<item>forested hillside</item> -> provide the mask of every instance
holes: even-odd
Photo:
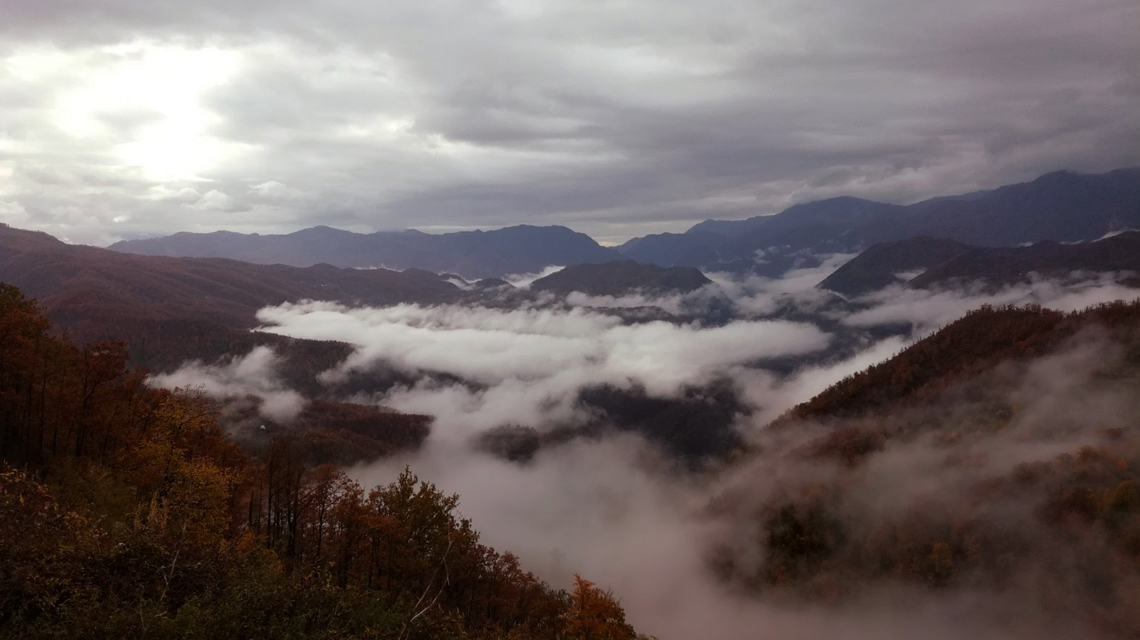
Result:
[[[896,409],[905,404],[933,398],[953,385],[975,379],[1001,364],[1020,361],[1025,362],[1053,351],[1078,332],[1100,330],[1111,331],[1122,340],[1130,342],[1140,337],[1140,302],[1099,305],[1079,313],[1069,314],[1033,306],[997,308],[986,306],[968,313],[962,318],[908,348],[892,359],[864,370],[834,385],[807,402],[795,407],[786,418],[793,419],[814,419],[861,416],[883,409]]]
[[[854,601],[871,593],[890,593],[899,598],[928,596],[948,605],[960,598],[976,598],[976,611],[1021,611],[1017,618],[987,620],[982,628],[1001,628],[1018,638],[1043,621],[1061,637],[1130,638],[1140,633],[1140,422],[1140,303],[1112,303],[1069,314],[1033,307],[980,308],[884,362],[843,380],[775,421],[733,465],[740,482],[714,499],[709,512],[729,518],[737,528],[711,557],[712,566],[730,583],[763,597],[805,603]]]
[[[390,485],[363,488],[332,464],[313,465],[310,447],[283,433],[254,457],[229,440],[216,421],[214,406],[196,395],[148,388],[142,373],[126,367],[126,349],[120,342],[78,346],[54,335],[38,306],[9,284],[0,289],[0,638],[635,638],[614,596],[580,578],[569,593],[552,588],[521,567],[517,558],[482,545],[473,524],[460,515],[460,500],[407,471]],[[341,413],[340,426],[351,430],[354,416]]]
[[[293,341],[248,332],[258,324],[255,315],[259,308],[307,298],[380,305],[407,302],[433,303],[457,300],[463,292],[433,273],[343,269],[325,265],[302,268],[279,265],[260,265],[230,260],[156,257],[123,254],[99,248],[66,244],[46,234],[0,225],[0,280],[20,287],[28,296],[37,298],[54,323],[80,341],[126,340],[132,361],[157,369],[173,367],[188,359],[216,359],[224,355],[245,352],[260,344],[282,348],[289,359],[326,358],[338,352],[335,346],[298,345]]]
[[[619,296],[638,292],[657,295],[692,292],[712,282],[697,269],[690,267],[663,267],[626,260],[601,264],[573,265],[537,280],[531,286],[531,290],[551,292],[562,296],[575,292],[596,296]]]

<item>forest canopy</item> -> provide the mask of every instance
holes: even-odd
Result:
[[[406,470],[389,484],[365,489],[332,464],[311,465],[302,444],[285,432],[255,457],[230,440],[217,421],[217,407],[199,393],[148,388],[144,372],[127,367],[127,348],[117,341],[79,346],[56,334],[36,304],[11,285],[0,286],[0,638],[395,638],[636,639],[615,596],[580,578],[571,593],[552,588],[522,567],[517,557],[485,546],[470,521],[458,514],[459,499]]]

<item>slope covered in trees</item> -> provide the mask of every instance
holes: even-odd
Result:
[[[907,286],[922,288],[958,283],[983,283],[992,287],[1024,283],[1034,274],[1040,277],[1065,279],[1074,273],[1135,273],[1140,271],[1140,232],[1128,231],[1092,242],[1072,244],[1042,242],[1027,246],[1005,247],[977,247],[939,238],[917,237],[873,246],[842,266],[820,283],[818,287],[848,295],[856,295],[880,289],[894,283],[904,282],[897,276],[910,272]]]
[[[288,341],[248,334],[257,324],[255,312],[264,306],[305,299],[315,299],[381,305],[409,302],[431,303],[457,300],[463,292],[434,274],[414,271],[403,273],[381,269],[367,270],[341,269],[324,264],[304,269],[280,265],[260,265],[221,259],[170,258],[129,255],[92,247],[68,245],[45,234],[0,226],[0,281],[18,286],[28,295],[38,299],[53,321],[81,341],[120,340],[129,342],[134,361],[153,366],[173,366],[188,358],[212,358],[248,350],[256,344],[283,344]]]
[[[549,587],[522,568],[514,555],[499,553],[481,543],[472,523],[458,515],[459,500],[406,471],[389,485],[365,489],[332,465],[312,466],[303,443],[287,435],[275,439],[255,458],[229,440],[218,425],[214,406],[191,394],[147,388],[142,373],[127,368],[123,344],[103,343],[80,347],[54,335],[41,311],[15,287],[0,284],[0,637],[9,638],[462,638],[635,638],[613,596],[581,580],[572,595]],[[342,428],[353,429],[354,415],[341,415]]]
[[[1046,277],[1065,277],[1074,272],[1130,272],[1133,276],[1140,271],[1140,232],[1130,231],[1093,242],[1073,244],[1061,244],[1053,242],[1043,242],[1029,246],[997,248],[974,248],[933,266],[908,283],[914,287],[928,287],[957,282],[979,281],[992,285],[1012,284],[1025,281],[1031,273]]]
[[[550,292],[561,295],[579,292],[595,296],[621,296],[639,292],[654,295],[692,292],[713,282],[694,267],[663,267],[626,260],[594,265],[583,265],[569,266],[555,273],[537,280],[530,285],[532,290]]]
[[[710,516],[724,517],[736,528],[719,542],[708,560],[724,580],[748,592],[783,602],[849,602],[880,595],[938,606],[969,599],[972,619],[955,622],[953,628],[965,634],[972,624],[1003,637],[1137,637],[1140,624],[1140,421],[1140,302],[1107,304],[1068,314],[1032,307],[978,309],[887,361],[851,376],[788,412],[755,439],[733,466],[733,481],[710,505]]]
[[[894,242],[874,245],[843,265],[819,283],[818,287],[846,295],[856,295],[880,289],[892,284],[901,282],[897,274],[919,270],[925,270],[970,250],[971,246],[950,240],[926,237],[916,237]]]
[[[859,372],[832,386],[812,399],[793,408],[784,418],[795,420],[861,416],[885,408],[893,408],[931,398],[954,384],[975,378],[1003,363],[1028,360],[1046,354],[1080,331],[1101,328],[1131,334],[1140,323],[1140,302],[1127,303],[1119,302],[1094,307],[1078,313],[1068,314],[1034,306],[997,308],[983,306],[928,337],[909,347],[892,359]]]

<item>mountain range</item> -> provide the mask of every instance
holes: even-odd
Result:
[[[921,236],[873,246],[843,265],[820,283],[818,287],[846,295],[856,295],[880,289],[891,284],[905,281],[908,286],[924,288],[956,282],[980,282],[992,287],[1024,282],[1034,274],[1043,277],[1064,277],[1074,272],[1119,273],[1140,273],[1140,232],[1128,231],[1092,242],[1066,244],[1050,241],[1039,242],[1028,246],[1002,247],[973,246],[951,240]]]
[[[325,264],[302,268],[283,265],[262,265],[225,259],[161,258],[124,254],[93,247],[66,244],[46,234],[5,227],[0,228],[0,278],[39,299],[50,310],[70,310],[77,306],[95,305],[104,313],[120,314],[125,318],[189,318],[215,321],[228,326],[253,327],[253,313],[264,306],[308,298],[379,305],[403,302],[444,302],[456,299],[460,290],[434,274],[412,270],[401,272],[384,269],[344,269]]]
[[[544,464],[540,450],[615,430],[639,433],[679,463],[668,472],[690,468],[724,474],[705,512],[739,534],[709,542],[708,567],[725,586],[743,594],[775,593],[788,602],[840,601],[874,584],[901,590],[1025,597],[1027,602],[1045,602],[1113,637],[1133,637],[1140,624],[1134,605],[1140,543],[1140,458],[1135,419],[1140,378],[1140,301],[1108,303],[1070,314],[1039,307],[979,308],[877,364],[853,371],[743,439],[736,428],[752,409],[735,383],[741,379],[763,395],[767,375],[811,376],[817,363],[765,364],[764,376],[717,380],[660,398],[642,386],[588,385],[576,390],[575,403],[587,418],[578,426],[505,424],[482,432],[474,446],[525,465]],[[262,522],[262,492],[289,486],[281,471],[332,462],[347,465],[426,446],[433,418],[347,401],[423,381],[457,382],[447,370],[424,374],[386,367],[365,368],[331,384],[313,375],[346,361],[353,347],[341,342],[302,340],[254,331],[259,307],[310,298],[357,304],[491,302],[530,310],[541,292],[610,295],[695,291],[711,282],[695,267],[610,260],[573,265],[514,291],[503,280],[464,281],[448,273],[316,265],[256,264],[224,258],[138,255],[63,243],[45,234],[0,226],[0,281],[20,286],[66,330],[82,340],[113,338],[128,341],[133,362],[163,369],[193,358],[217,363],[268,344],[281,360],[273,375],[308,401],[291,426],[264,419],[255,396],[226,398],[222,424],[265,464],[251,468],[245,503],[223,496],[251,521]],[[1134,224],[1085,192],[1086,209],[1070,203],[1068,225],[1075,229],[1083,215],[1096,222],[1070,234],[1022,246],[992,246],[989,240],[1030,235],[1009,232],[1017,207],[994,209],[994,239],[976,235],[944,219],[931,233],[877,241],[876,226],[911,215],[905,208],[845,199],[801,206],[802,219],[702,223],[693,234],[745,252],[749,238],[784,238],[783,250],[731,254],[712,248],[714,265],[742,263],[789,266],[815,251],[868,248],[819,285],[852,296],[894,283],[921,288],[967,280],[997,285],[1076,271],[1140,271],[1140,232],[1126,231],[1100,238],[1103,229]],[[8,350],[28,352],[8,359],[0,400],[0,450],[56,456],[54,430],[63,433],[61,459],[90,460],[115,427],[158,423],[123,406],[170,408],[115,384],[143,385],[143,377],[110,367],[105,382],[87,383],[115,347],[48,348],[9,329],[41,326],[6,287]],[[936,208],[994,200],[989,192],[929,204]],[[66,495],[118,495],[96,483]],[[827,294],[825,303],[853,308],[866,302]],[[840,343],[839,319],[818,326]],[[1068,581],[1074,567],[1088,568],[1093,578]],[[1045,198],[1037,211],[1059,211],[1061,206]],[[324,556],[315,555],[318,568],[340,566]],[[764,338],[759,330],[728,345]],[[70,546],[77,536],[59,534],[59,545]],[[525,228],[536,234],[574,232]],[[265,504],[289,505],[280,495]],[[341,507],[334,514],[368,513]]]
[[[776,215],[755,217],[738,221],[706,221],[681,234],[659,234],[632,239],[617,249],[627,258],[666,266],[687,265],[707,267],[741,261],[751,262],[754,254],[776,247],[787,253],[806,251],[825,253],[860,251],[872,245],[917,236],[936,237],[979,246],[1007,246],[1044,241],[1073,242],[1092,240],[1117,231],[1140,228],[1140,169],[1124,169],[1091,175],[1064,171],[1046,174],[1031,182],[1005,186],[994,190],[932,199],[906,206],[842,197],[796,205]]]
[[[256,311],[266,306],[311,299],[354,305],[431,304],[483,300],[515,291],[510,284],[493,278],[467,284],[452,274],[438,274],[415,268],[402,270],[341,268],[328,264],[299,267],[280,264],[257,264],[230,259],[132,255],[101,248],[64,243],[47,234],[0,225],[0,282],[13,284],[35,299],[58,326],[80,341],[123,340],[131,345],[133,361],[159,369],[190,359],[210,360],[265,344],[306,360],[331,360],[345,355],[342,349],[322,344],[311,348],[298,341],[250,330],[258,326]],[[600,264],[576,265],[535,281],[531,289],[561,294],[579,291],[587,294],[621,296],[635,291],[656,294],[691,291],[711,282],[692,267],[667,268],[619,260]]]
[[[434,303],[456,301],[464,292],[434,273],[411,270],[402,273],[384,269],[344,269],[325,264],[302,268],[283,265],[261,265],[227,259],[157,257],[125,254],[94,247],[66,244],[47,234],[4,226],[0,226],[0,282],[13,284],[38,301],[54,322],[79,341],[124,340],[130,343],[134,361],[154,367],[171,366],[189,358],[211,358],[248,349],[257,344],[290,342],[267,334],[249,332],[258,324],[255,315],[261,307],[306,299],[382,305],[404,302]]]
[[[440,273],[454,273],[470,279],[500,277],[512,274],[537,273],[547,266],[598,263],[622,259],[615,250],[601,246],[588,236],[560,226],[541,227],[520,225],[497,230],[431,234],[412,230],[361,234],[320,226],[282,235],[242,234],[225,231],[204,234],[178,233],[167,237],[124,241],[113,244],[110,248],[118,252],[157,256],[204,257],[237,259],[258,264],[279,264],[304,267],[323,263],[339,267],[382,267],[398,270],[413,268]]]
[[[596,264],[622,259],[665,266],[693,266],[716,270],[753,271],[771,276],[793,266],[805,251],[817,253],[856,252],[876,244],[917,236],[931,236],[979,246],[1007,246],[1044,241],[1072,242],[1092,240],[1117,231],[1140,228],[1140,169],[1122,169],[1102,174],[1082,174],[1064,171],[1047,174],[1029,182],[961,195],[934,198],[906,206],[849,197],[839,197],[795,205],[777,214],[732,221],[707,220],[682,233],[664,233],[635,238],[616,248],[603,247],[588,236],[563,227],[522,225],[495,230],[432,234],[411,230],[362,234],[320,226],[282,235],[241,234],[225,231],[204,234],[184,232],[165,237],[120,241],[109,248],[119,252],[158,256],[231,258],[261,264],[281,264],[301,267],[324,263],[340,267],[385,267],[399,270],[414,268],[477,279],[538,272],[550,265]]]

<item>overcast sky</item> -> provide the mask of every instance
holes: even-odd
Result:
[[[1019,181],[1062,167],[1090,172],[1140,165],[1140,4],[1135,0],[777,0],[410,0],[302,2],[291,0],[0,0],[0,219],[15,226],[40,229],[71,241],[96,244],[181,230],[286,232],[320,223],[360,231],[412,227],[430,231],[496,227],[519,223],[567,225],[608,243],[658,231],[680,231],[705,218],[739,218],[776,212],[796,202],[847,193],[899,203]]]

